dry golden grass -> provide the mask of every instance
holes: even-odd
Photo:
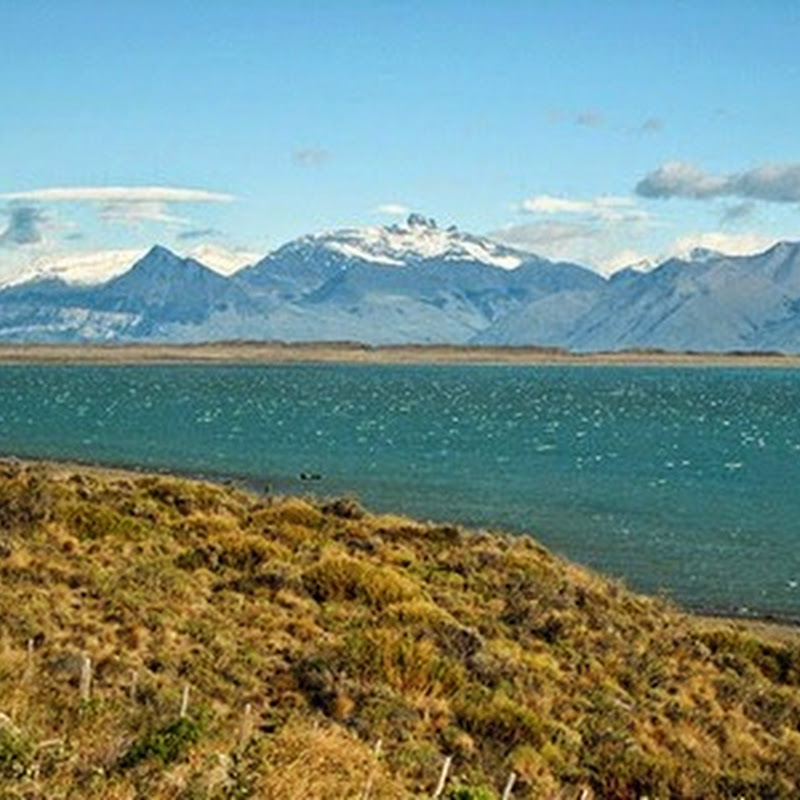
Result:
[[[364,798],[430,797],[445,756],[454,756],[446,797],[476,800],[498,799],[511,770],[518,774],[513,798],[639,798],[797,798],[800,772],[800,639],[763,638],[720,622],[695,620],[552,556],[529,538],[471,533],[454,526],[423,524],[399,517],[366,515],[355,502],[267,497],[175,478],[0,462],[0,798]],[[88,700],[79,690],[85,655],[91,659],[93,682]],[[179,713],[188,686],[188,713]]]

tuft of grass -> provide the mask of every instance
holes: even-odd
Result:
[[[331,555],[303,573],[303,583],[306,589],[317,602],[342,601],[362,601],[375,608],[383,608],[391,604],[421,598],[421,591],[416,582],[403,575],[393,568],[377,565],[346,555]]]

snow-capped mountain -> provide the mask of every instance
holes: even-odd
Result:
[[[92,306],[104,310],[130,313],[139,316],[140,324],[146,322],[149,327],[156,327],[173,322],[202,322],[212,310],[225,310],[230,304],[248,309],[247,295],[235,283],[206,266],[190,258],[181,258],[166,248],[155,246],[128,271],[97,288],[92,297]]]
[[[233,339],[301,341],[351,340],[374,344],[431,343],[559,346],[580,351],[655,348],[674,350],[780,350],[800,353],[800,244],[781,243],[758,255],[733,257],[706,250],[671,259],[644,270],[635,265],[606,278],[577,265],[551,262],[451,228],[440,230],[431,220],[413,214],[404,225],[334,231],[302,237],[274,251],[258,262],[232,272],[236,258],[207,250],[196,253],[216,260],[217,272],[197,258],[179,256],[158,245],[124,268],[129,253],[42,264],[25,279],[0,287],[0,341],[131,341],[194,342]]]
[[[556,264],[454,229],[440,230],[433,221],[413,214],[404,225],[344,230],[302,237],[281,247],[258,262],[224,277],[193,258],[181,258],[162,247],[153,248],[126,271],[94,286],[65,280],[63,274],[41,273],[33,280],[0,290],[0,337],[8,339],[137,339],[168,341],[196,341],[225,339],[354,340],[375,343],[432,342],[464,343],[511,311],[532,300],[569,289],[590,288],[604,281],[592,272],[576,265]]]
[[[67,282],[61,277],[40,276],[24,284],[15,284],[0,291],[0,339],[53,341],[137,339],[175,340],[172,329],[177,326],[202,324],[211,312],[234,308],[251,312],[248,296],[235,283],[192,259],[182,259],[164,247],[155,246],[126,271],[102,283],[91,285]]]
[[[753,350],[776,349],[800,351],[800,338],[790,332],[796,320],[800,295],[800,244],[779,243],[763,253],[752,256],[712,256],[690,262],[672,259],[634,281],[609,282],[608,290],[582,319],[570,336],[570,346],[579,349],[661,348],[671,350]]]
[[[504,269],[515,269],[530,256],[484,238],[463,233],[453,226],[443,229],[438,228],[434,220],[418,214],[410,214],[405,224],[339,230],[306,236],[292,244],[296,247],[330,251],[356,261],[391,266],[408,266],[415,263],[436,260],[465,263],[476,263]]]
[[[579,351],[636,349],[693,350],[697,351],[772,350],[800,353],[800,244],[779,243],[765,252],[751,256],[727,256],[710,251],[695,254],[691,260],[673,258],[644,273],[628,269],[615,274],[601,287],[588,293],[571,293],[535,301],[505,317],[475,338],[481,343],[504,344],[548,343]]]
[[[236,275],[270,312],[271,321],[291,306],[294,314],[286,338],[319,339],[345,338],[375,343],[424,342],[464,342],[486,328],[495,320],[535,298],[568,288],[583,288],[604,282],[594,273],[577,265],[556,264],[460,231],[453,227],[441,231],[432,220],[412,214],[404,225],[343,230],[302,237],[278,249],[259,262]]]

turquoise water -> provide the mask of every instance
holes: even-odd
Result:
[[[475,526],[531,532],[554,551],[620,577],[636,589],[664,593],[686,607],[729,613],[769,614],[800,618],[800,370],[605,367],[252,365],[208,366],[63,366],[19,365],[0,367],[0,453],[79,460],[236,477],[256,487],[325,494],[353,493],[374,510],[396,510],[427,518],[459,521]],[[301,473],[318,473],[323,478],[314,484],[298,480]]]

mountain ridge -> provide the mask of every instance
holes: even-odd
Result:
[[[97,283],[87,279],[98,274],[97,264],[76,262],[77,274],[65,269],[40,270],[29,279],[0,285],[0,341],[128,341],[174,343],[232,340],[355,341],[373,345],[424,344],[556,347],[579,352],[649,349],[712,351],[738,350],[800,352],[800,244],[782,241],[753,256],[731,256],[701,247],[643,270],[632,266],[607,278],[577,264],[555,262],[449,227],[441,230],[433,220],[413,213],[404,224],[342,229],[303,236],[226,275],[189,256],[180,256],[157,244],[125,270]]]

